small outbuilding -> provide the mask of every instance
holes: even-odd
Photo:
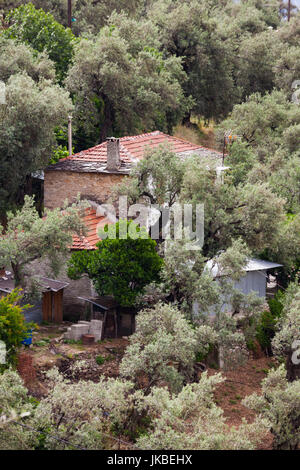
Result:
[[[246,273],[239,280],[234,282],[234,288],[239,290],[246,295],[254,292],[259,297],[265,299],[267,295],[267,285],[269,277],[269,274],[274,273],[274,269],[281,268],[282,264],[280,264],[258,259],[252,258],[247,261],[246,265],[242,270]],[[207,262],[206,267],[206,271],[211,273],[213,277],[217,282],[220,277],[226,276],[226,273],[222,272],[215,259]],[[222,310],[225,311],[231,311],[232,307],[224,302]],[[198,315],[198,306],[195,301],[193,309],[195,315]],[[210,315],[214,316],[214,309],[213,306],[209,313]]]
[[[69,284],[66,282],[50,279],[46,277],[38,277],[37,279],[42,291],[42,301],[36,304],[24,312],[25,317],[28,322],[33,321],[39,324],[43,321],[46,322],[61,323],[63,320],[63,294],[64,290]],[[9,270],[1,270],[0,275],[0,297],[11,293],[15,287],[15,283],[13,275]]]
[[[104,296],[98,297],[89,298],[77,297],[86,304],[86,314],[84,319],[102,320],[103,324],[102,339],[106,337],[119,337],[131,335],[135,330],[135,312],[130,309],[120,307],[112,297],[108,296]]]
[[[252,291],[256,292],[259,297],[264,298],[266,297],[266,293],[268,276],[271,270],[282,267],[282,265],[280,264],[258,259],[252,258],[248,260],[247,265],[242,269],[246,274],[242,276],[240,280],[235,283],[235,288],[241,290],[244,294],[248,294]],[[207,267],[211,272],[214,278],[216,279],[226,274],[221,273],[219,269],[218,264],[212,260],[207,263]]]

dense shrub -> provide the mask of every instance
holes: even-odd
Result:
[[[256,338],[262,348],[268,355],[272,355],[271,342],[275,335],[276,329],[276,325],[278,321],[281,316],[283,308],[283,294],[280,290],[275,296],[275,297],[268,300],[269,309],[262,312],[260,319],[257,326],[256,334]]]
[[[167,383],[172,391],[178,392],[182,387],[185,381],[193,380],[196,354],[205,355],[212,344],[216,342],[218,335],[211,327],[203,325],[194,329],[177,307],[159,302],[153,309],[145,309],[136,316],[136,333],[130,337],[130,342],[120,366],[120,375],[140,384],[145,378],[145,389],[148,390],[151,386],[163,383]]]
[[[9,365],[14,365],[16,362],[17,352],[21,345],[23,340],[28,336],[28,331],[36,325],[32,324],[26,324],[23,312],[29,305],[21,306],[17,304],[22,300],[21,289],[17,289],[5,297],[0,298],[0,340],[5,343],[7,352],[6,359],[6,365],[0,365],[0,371]]]
[[[272,370],[262,384],[262,395],[253,394],[244,400],[243,404],[256,411],[267,420],[272,433],[274,437],[273,445],[274,449],[294,450],[298,449],[300,442],[300,379],[289,384],[286,378],[286,370],[282,364],[277,370]]]

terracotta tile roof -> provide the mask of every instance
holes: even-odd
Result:
[[[197,145],[176,137],[165,134],[159,131],[133,136],[128,136],[120,138],[120,155],[122,165],[120,171],[127,172],[131,165],[142,159],[147,148],[154,148],[162,144],[168,143],[174,152],[180,154],[189,154],[196,153],[204,157],[208,156],[218,160],[223,156],[220,152]],[[60,170],[101,172],[105,170],[107,159],[107,141],[96,146],[60,160],[57,164],[49,166],[47,170]]]
[[[87,230],[87,236],[80,237],[77,235],[73,235],[73,241],[71,249],[74,250],[92,250],[96,248],[96,244],[100,239],[97,234],[97,228],[102,227],[102,228],[107,224],[111,223],[107,217],[97,215],[96,209],[91,207],[86,209],[83,219],[85,223]]]

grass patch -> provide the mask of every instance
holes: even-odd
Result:
[[[97,356],[96,356],[95,360],[98,365],[102,365],[106,362],[111,360],[115,358],[111,355],[105,357],[100,355],[99,355]]]
[[[231,404],[237,404],[237,400],[233,399],[230,399],[229,402]]]
[[[80,345],[84,344],[82,342],[82,340],[75,340],[69,339],[65,339],[64,342],[66,344],[76,345]]]
[[[43,340],[41,340],[34,343],[34,345],[38,347],[43,347],[48,345],[48,342]]]

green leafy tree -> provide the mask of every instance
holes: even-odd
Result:
[[[256,338],[263,349],[268,355],[272,355],[271,340],[274,338],[276,330],[276,325],[280,318],[282,313],[283,307],[283,298],[284,296],[283,291],[279,291],[274,297],[268,300],[269,310],[263,311],[259,320],[257,327],[256,334]]]
[[[73,253],[69,261],[68,275],[72,279],[78,279],[85,273],[91,278],[99,295],[113,295],[121,306],[133,306],[137,295],[142,292],[145,286],[150,283],[159,279],[159,274],[163,261],[156,251],[156,242],[150,238],[146,232],[131,221],[130,222],[123,220],[114,225],[106,226],[103,232],[99,234],[102,239],[97,245],[96,251],[85,251]]]
[[[40,218],[38,213],[34,206],[34,200],[28,196],[25,196],[25,202],[22,208],[14,212],[8,212],[7,217],[7,225],[4,233],[4,228],[0,225],[0,232],[2,235],[0,238],[0,266],[12,267],[16,286],[25,285],[25,276],[26,268],[29,263],[37,259],[48,259],[53,273],[57,275],[61,266],[64,262],[70,246],[72,242],[72,234],[76,233],[81,236],[84,232],[84,223],[81,218],[82,210],[86,207],[82,202],[77,202],[68,207],[66,204],[62,213],[61,209],[47,210],[44,218]]]
[[[0,365],[0,370],[8,367],[12,365],[16,365],[17,353],[23,341],[28,335],[28,329],[33,328],[34,324],[26,324],[23,312],[28,306],[26,305],[22,306],[19,304],[22,299],[21,290],[16,289],[10,294],[4,297],[0,297],[0,340],[3,341],[6,346],[6,365]],[[2,401],[1,403],[1,409],[2,407]]]
[[[46,13],[41,9],[38,10],[31,4],[21,6],[13,11],[8,15],[8,19],[11,25],[8,29],[3,32],[4,36],[29,45],[38,52],[46,52],[51,60],[55,63],[56,72],[58,81],[62,82],[72,61],[75,38],[70,29],[65,29],[62,25],[55,21],[53,17],[50,13]]]

